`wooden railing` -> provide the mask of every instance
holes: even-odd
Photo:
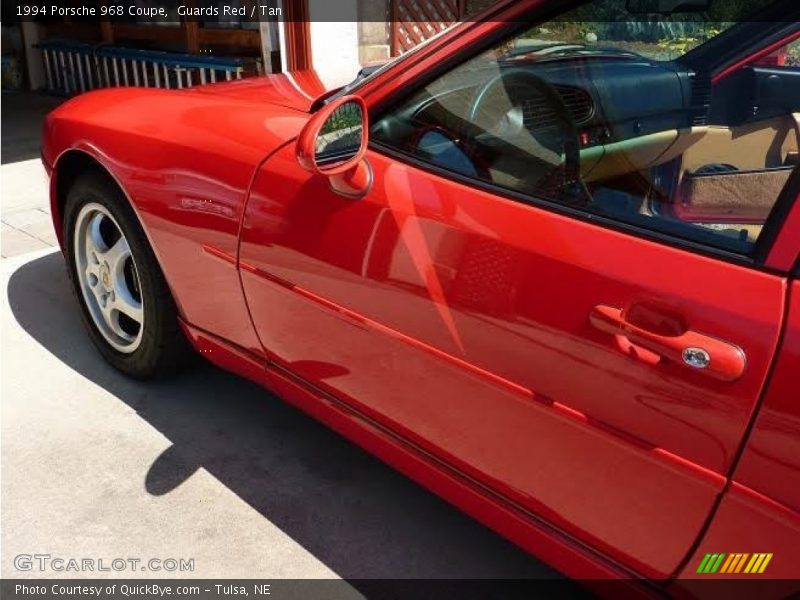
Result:
[[[72,95],[103,87],[134,86],[169,88],[179,88],[225,80],[239,79],[248,74],[257,74],[259,69],[255,61],[236,58],[202,56],[125,48],[116,46],[96,45],[67,41],[47,41],[34,46],[42,51],[48,92],[61,95]]]
[[[461,18],[465,11],[465,0],[391,0],[391,51],[393,56],[401,54],[445,29]]]

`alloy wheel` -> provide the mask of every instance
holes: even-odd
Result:
[[[96,203],[88,203],[81,209],[75,222],[74,250],[77,275],[84,302],[95,326],[107,342],[117,351],[127,354],[134,352],[140,345],[144,328],[144,314],[139,276],[130,248],[121,228],[106,207]]]

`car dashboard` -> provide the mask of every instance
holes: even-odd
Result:
[[[441,127],[460,140],[471,127],[464,116],[474,113],[476,97],[488,80],[502,79],[512,72],[517,83],[504,86],[503,98],[495,98],[493,111],[504,114],[505,126],[481,132],[471,131],[468,135],[491,147],[498,137],[520,145],[520,137],[529,137],[557,152],[567,132],[560,130],[552,110],[540,95],[518,84],[526,75],[546,81],[558,94],[571,115],[580,148],[581,174],[586,181],[604,180],[667,162],[680,154],[683,140],[692,137],[692,128],[704,125],[709,108],[711,84],[709,78],[673,62],[651,61],[641,57],[611,56],[550,60],[528,60],[518,57],[462,70],[455,81],[453,77],[435,81],[391,118],[379,120],[373,130],[377,139],[405,139],[412,150],[416,131],[428,127]]]

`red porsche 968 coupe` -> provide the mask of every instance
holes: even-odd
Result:
[[[339,90],[323,90],[312,72],[278,74],[179,90],[113,88],[80,95],[51,112],[44,125],[42,157],[51,179],[52,216],[86,329],[105,359],[126,375],[144,379],[172,372],[195,350],[217,365],[260,383],[573,578],[631,580],[647,591],[669,591],[708,578],[765,578],[786,583],[800,576],[800,15],[795,0],[687,0],[656,19],[645,20],[636,7],[669,5],[661,0],[504,0]],[[694,18],[700,5],[712,21]]]

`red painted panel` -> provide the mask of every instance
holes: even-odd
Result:
[[[800,259],[800,195],[795,200],[793,205],[787,215],[782,227],[782,229],[772,246],[765,262],[769,267],[787,272],[791,271],[795,267]]]
[[[576,577],[614,571],[589,560],[570,566],[579,544],[525,525],[519,516],[533,513],[643,574],[663,578],[679,564],[717,497],[757,398],[776,342],[784,289],[780,278],[701,257],[485,194],[370,154],[375,173],[374,193],[359,202],[332,195],[326,179],[300,171],[290,143],[259,172],[259,162],[298,132],[308,117],[294,110],[263,106],[262,97],[307,111],[312,96],[283,78],[266,84],[233,84],[182,92],[114,90],[84,96],[63,106],[51,120],[45,159],[49,165],[69,146],[90,153],[110,170],[133,199],[187,320],[243,348],[215,361],[258,380],[260,346],[251,329],[236,271],[237,237],[250,181],[258,172],[242,245],[242,275],[259,330],[273,359],[358,409],[370,426],[342,404],[332,411],[330,396],[318,397],[276,370],[267,377],[268,385],[495,527]],[[747,369],[735,384],[707,378],[671,361],[645,362],[621,354],[613,338],[592,327],[588,315],[599,304],[620,307],[624,313],[676,314],[695,330],[738,344],[747,353]],[[747,516],[768,531],[780,549],[797,530],[794,512],[736,484],[709,532],[727,541],[736,519]],[[380,100],[442,59],[434,50],[448,44],[457,52],[500,24],[464,25],[433,43],[406,72],[392,71],[365,87],[370,103]],[[787,455],[774,452],[775,430],[791,410],[784,401],[792,366],[779,369],[764,414],[775,413],[773,422],[760,418],[753,437],[771,452],[770,474]],[[391,429],[458,472],[445,477],[398,442],[374,442]],[[740,471],[750,486],[774,495],[756,460],[746,454]],[[503,495],[504,501],[477,499],[488,488]],[[201,347],[222,354],[223,344],[211,341]],[[539,3],[518,2],[519,11]]]
[[[272,74],[212,84],[191,88],[192,93],[221,95],[233,99],[238,99],[265,104],[267,103],[307,112],[315,98],[327,91],[314,70],[305,70],[282,74]]]
[[[604,597],[633,599],[653,597],[631,574],[575,540],[558,534],[544,523],[502,501],[484,487],[475,484],[377,424],[356,413],[348,406],[305,385],[290,375],[212,335],[184,323],[183,327],[196,350],[213,363],[253,380],[277,394],[283,399],[320,421],[398,470],[549,564],[569,577],[587,580],[585,584]],[[621,578],[619,585],[608,580]]]
[[[673,586],[676,593],[700,598],[727,598],[733,600],[744,600],[757,597],[761,600],[784,599],[800,593],[798,578],[800,559],[800,514],[746,487],[734,482],[724,498],[706,535],[681,574],[678,582]],[[745,574],[746,566],[738,573],[697,574],[697,569],[706,553],[773,553],[772,557],[763,574]],[[733,580],[733,585],[722,587],[708,586],[707,580]]]
[[[735,473],[736,481],[800,514],[800,282],[795,281],[791,286],[788,317],[783,342],[768,389],[741,461]],[[795,576],[800,576],[800,566],[795,569]]]
[[[259,163],[280,143],[295,136],[307,119],[307,114],[274,106],[267,111],[262,102],[221,94],[149,89],[111,89],[85,94],[66,103],[49,115],[43,156],[48,163],[56,163],[65,150],[76,149],[90,154],[112,174],[130,199],[143,224],[181,312],[188,321],[244,347],[260,350],[243,298],[235,261],[238,249],[238,234],[247,191]]]
[[[773,351],[782,310],[783,284],[779,278],[684,252],[487,194],[416,170],[372,152],[368,153],[376,178],[371,194],[358,202],[331,194],[326,179],[301,172],[290,146],[270,159],[256,179],[244,225],[241,251],[243,284],[260,337],[274,359],[505,496],[649,576],[664,577],[677,567],[707,517],[751,414]],[[668,360],[652,366],[622,354],[613,339],[590,325],[590,310],[601,302],[630,311],[635,307],[682,315],[691,329],[735,343],[743,349],[749,362],[742,378],[732,383],[706,377]]]

